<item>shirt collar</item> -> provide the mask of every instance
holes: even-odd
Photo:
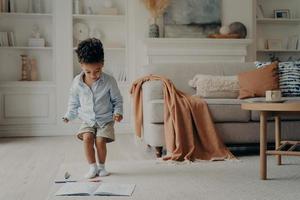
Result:
[[[80,79],[79,77],[79,82],[83,85],[84,84],[83,77],[84,73],[82,70],[79,75]],[[104,73],[102,72],[99,79],[95,82],[97,83],[105,81],[104,80]]]

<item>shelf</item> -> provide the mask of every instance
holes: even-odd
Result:
[[[10,13],[4,12],[6,13],[1,12],[3,13],[0,13],[0,17],[10,17],[23,18],[21,19],[26,18],[35,18],[35,17],[40,19],[43,18],[51,18],[53,15],[50,13]]]
[[[13,50],[45,50],[49,51],[54,49],[51,47],[34,47],[18,46],[3,46],[1,47],[0,48],[1,49],[6,50],[10,50],[8,49]]]
[[[98,20],[108,22],[124,22],[125,20],[125,15],[95,15],[79,14],[74,14],[73,17],[75,19],[92,20]]]
[[[260,49],[256,51],[259,52],[266,52],[266,53],[270,52],[270,53],[274,52],[277,53],[275,52],[282,53],[291,53],[296,52],[294,53],[299,52],[300,52],[300,50],[295,50],[281,49],[276,49],[278,50],[274,49],[275,50],[269,49]]]
[[[262,19],[258,19],[256,20],[258,24],[269,24],[267,23],[272,24],[300,24],[300,19],[296,18],[298,19],[283,19],[267,18],[260,18]]]
[[[55,83],[50,81],[0,81],[0,87],[55,87]]]

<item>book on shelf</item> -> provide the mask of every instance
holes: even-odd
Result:
[[[8,38],[9,46],[15,46],[15,41],[14,32],[8,32]]]
[[[64,183],[55,194],[57,196],[131,196],[135,188],[135,184],[128,184],[110,183],[106,183],[100,182],[102,183],[86,182],[70,182],[68,183]]]
[[[1,45],[2,46],[9,46],[8,37],[8,33],[6,32],[0,32],[1,40],[0,39]]]
[[[0,46],[15,46],[15,42],[14,33],[12,32],[0,32]]]

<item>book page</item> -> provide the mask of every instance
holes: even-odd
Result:
[[[89,182],[74,182],[70,183],[67,183],[63,184],[61,188],[54,194],[57,196],[76,196],[85,196],[93,194],[93,193],[97,188],[99,185],[99,183]]]
[[[127,184],[109,183],[101,183],[97,190],[94,193],[94,195],[112,196],[131,196],[135,187],[135,184]]]

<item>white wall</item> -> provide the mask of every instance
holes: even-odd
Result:
[[[222,4],[223,9],[222,18],[222,24],[227,25],[233,22],[237,21],[241,22],[246,25],[248,33],[248,38],[253,38],[254,36],[255,30],[253,14],[253,8],[254,0],[223,0],[223,6]],[[135,29],[134,33],[135,43],[135,61],[136,71],[141,66],[147,63],[146,53],[144,44],[144,40],[147,36],[148,32],[148,24],[149,16],[148,12],[143,5],[140,0],[134,0],[134,19]],[[251,61],[255,59],[254,49],[254,45],[252,45],[248,48],[249,52],[247,57],[247,61]]]

